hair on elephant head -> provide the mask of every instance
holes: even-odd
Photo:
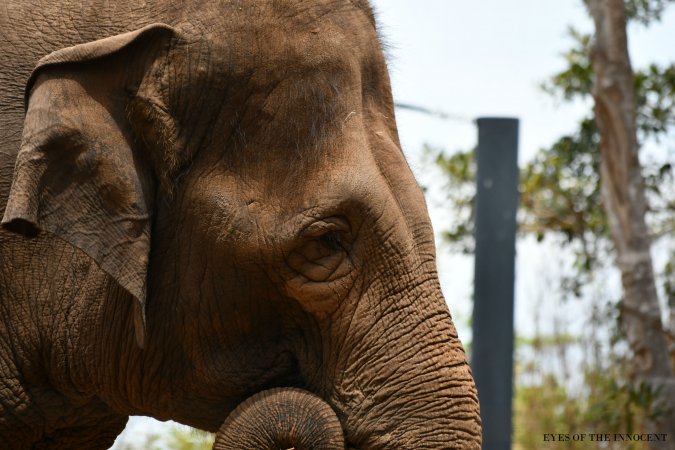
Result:
[[[3,351],[12,362],[3,375],[14,383],[17,401],[0,401],[0,406],[17,423],[0,427],[0,438],[21,437],[26,444],[99,442],[105,448],[130,414],[150,415],[216,431],[227,418],[218,442],[233,434],[244,414],[263,415],[288,399],[305,414],[280,413],[301,428],[302,417],[327,417],[325,429],[351,448],[480,448],[480,427],[477,396],[469,368],[437,281],[433,235],[423,196],[400,150],[387,71],[370,7],[366,1],[290,0],[174,3],[155,0],[139,5],[123,1],[104,12],[69,2],[54,2],[37,16],[17,0],[10,0],[11,7],[0,13],[0,27],[20,36],[17,26],[33,16],[32,38],[21,40],[26,58],[19,58],[7,38],[0,38],[0,53],[14,60],[16,73],[29,75],[25,90],[25,118],[21,118],[17,93],[0,90],[0,100],[11,106],[2,118],[12,150],[0,153],[0,170],[13,164],[10,187],[0,184],[0,205],[6,201],[0,243],[6,262],[0,265],[0,300],[7,311]],[[63,17],[77,12],[80,24],[64,24]],[[7,330],[21,330],[21,344]],[[0,81],[14,75],[1,68]],[[37,30],[58,30],[52,38]]]

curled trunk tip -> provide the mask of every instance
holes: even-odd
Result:
[[[327,403],[312,393],[296,388],[275,388],[255,394],[240,404],[228,417],[219,429],[213,450],[257,449],[264,450],[344,450],[344,434],[340,423],[335,413]]]

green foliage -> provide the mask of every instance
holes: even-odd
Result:
[[[574,336],[557,329],[553,334],[517,339],[514,433],[514,448],[521,450],[542,449],[542,433],[598,432],[607,433],[641,433],[646,419],[664,413],[655,408],[656,393],[646,385],[634,385],[630,380],[632,365],[625,337],[619,325],[619,300],[605,298],[591,300],[592,314],[586,318],[586,330],[593,331]],[[564,303],[574,296],[579,307],[588,306],[588,294],[590,287],[605,279],[612,259],[607,217],[601,206],[599,135],[591,110],[575,131],[560,138],[549,147],[540,149],[521,170],[519,225],[520,236],[534,236],[539,241],[547,240],[561,246],[561,252],[573,255],[573,267],[560,269],[557,289],[547,286],[547,299],[556,294]],[[638,137],[640,143],[655,146],[671,138],[675,119],[675,63],[665,66],[653,65],[634,71]],[[473,151],[459,151],[447,156],[442,150],[426,148],[444,174],[453,221],[442,235],[451,248],[467,253],[473,250],[473,228],[476,170]],[[654,242],[669,240],[675,230],[675,187],[672,154],[642,151],[641,160],[649,207],[647,218]],[[573,45],[564,55],[567,67],[542,85],[543,90],[565,101],[580,100],[591,102],[593,75],[591,63],[592,37],[570,28],[569,32]],[[629,20],[645,25],[660,19],[665,7],[674,0],[627,0],[625,4]],[[669,304],[675,306],[675,254],[661,272],[661,285]],[[642,445],[609,441],[602,449],[641,449]],[[566,442],[555,448],[591,448],[588,442]],[[583,361],[570,361],[571,353],[584,354]],[[553,308],[553,315],[565,313]]]
[[[474,253],[474,243],[472,234],[474,225],[474,212],[476,165],[473,151],[469,152],[458,152],[448,156],[441,151],[425,146],[424,150],[425,156],[433,158],[434,163],[446,174],[446,193],[453,210],[455,221],[451,223],[448,229],[443,231],[443,237],[455,250],[465,254]]]
[[[212,448],[215,438],[214,434],[187,427],[174,427],[169,434],[166,450],[209,450]]]
[[[581,121],[577,130],[559,139],[548,148],[541,149],[521,171],[519,230],[522,235],[532,234],[542,241],[546,235],[561,237],[563,244],[573,249],[577,258],[575,264],[581,277],[588,274],[599,260],[608,257],[609,241],[607,218],[601,206],[599,136],[591,112]],[[449,202],[455,219],[442,235],[452,247],[466,253],[473,252],[473,213],[475,165],[473,151],[460,151],[448,156],[443,151],[426,148],[427,154],[431,154],[445,175]],[[637,123],[640,140],[657,142],[669,133],[675,123],[675,63],[663,68],[653,64],[643,70],[635,71]],[[649,219],[655,237],[664,236],[675,230],[675,194],[671,157],[643,162],[643,174],[650,204]],[[555,75],[541,87],[551,95],[559,95],[565,100],[590,98],[593,80],[590,54],[592,42],[590,37],[570,28],[573,48],[563,55],[568,63],[566,69]],[[640,16],[660,14],[665,2],[630,2]]]
[[[646,69],[634,71],[639,139],[643,142],[651,138],[658,140],[666,134],[671,126],[675,124],[675,65],[671,64],[665,67],[661,67],[655,64],[651,64]],[[581,33],[570,26],[569,33],[573,43],[572,49],[563,54],[568,66],[542,85],[545,92],[555,96],[561,96],[564,100],[583,99],[589,98],[592,92],[593,74],[590,57],[592,49],[592,40],[590,35]],[[662,11],[663,5],[648,11]],[[589,147],[594,150],[596,146]],[[645,0],[644,3],[652,3]],[[665,2],[655,2],[661,4]]]
[[[143,436],[143,440],[133,444],[126,443],[124,444],[117,444],[112,447],[111,450],[139,450],[143,449],[152,450],[160,450],[158,446],[158,441],[160,440],[160,436],[156,434],[147,434]]]
[[[626,8],[626,13],[628,20],[633,20],[642,24],[647,25],[654,21],[660,20],[663,12],[670,2],[671,3],[675,0],[626,0],[625,4]]]
[[[657,140],[666,133],[671,126],[675,124],[675,64],[664,67],[660,67],[653,63],[645,70],[635,72],[635,81],[637,108],[637,124],[643,140],[652,136]]]
[[[514,434],[515,450],[536,450],[542,448],[542,432],[559,434],[570,432],[569,422],[568,418],[575,418],[574,412],[579,406],[574,400],[569,398],[566,388],[562,386],[554,375],[548,373],[539,383],[528,385],[519,385],[516,389],[514,404],[515,413]]]
[[[518,384],[515,394],[514,448],[521,450],[540,449],[542,444],[542,432],[551,433],[590,433],[597,432],[613,434],[618,433],[645,433],[643,426],[645,416],[655,417],[663,412],[654,409],[656,393],[642,383],[636,388],[614,369],[606,367],[589,365],[583,369],[583,390],[576,390],[564,379],[552,371],[542,373],[536,382]],[[607,442],[604,448],[611,449],[642,449],[641,445],[618,442]],[[588,449],[588,442],[566,442],[564,448],[569,449]],[[521,364],[519,376],[526,376],[538,364],[534,362],[528,367]],[[560,347],[552,346],[547,351],[560,353]],[[542,358],[541,350],[533,355],[537,358]]]
[[[550,80],[542,85],[543,90],[551,95],[560,95],[566,100],[572,100],[576,98],[584,98],[589,95],[592,89],[592,83],[593,75],[590,58],[591,44],[591,36],[578,31],[572,27],[568,27],[568,33],[573,42],[572,48],[563,54],[568,66],[561,72],[552,76]]]
[[[209,450],[212,448],[215,438],[214,434],[192,428],[183,425],[173,424],[166,434],[145,434],[142,441],[139,441],[132,444],[128,443],[115,445],[111,450]]]
[[[645,385],[633,386],[628,379],[630,361],[621,335],[608,340],[601,330],[610,329],[617,332],[616,319],[618,312],[614,303],[607,301],[603,294],[590,300],[594,312],[587,320],[587,325],[581,335],[574,336],[564,331],[555,331],[551,334],[537,334],[530,339],[519,338],[516,342],[517,357],[514,408],[514,449],[519,450],[533,450],[542,448],[542,433],[600,433],[612,435],[616,433],[644,433],[643,418],[663,414],[655,406],[656,393]],[[546,446],[552,448],[579,449],[594,448],[587,440],[583,442],[570,441]],[[602,448],[614,450],[626,449],[641,450],[643,445],[623,442],[605,442]],[[566,313],[556,307],[551,321],[558,322]]]
[[[671,259],[667,262],[664,268],[663,280],[663,287],[666,297],[670,303],[675,304],[673,300],[675,297],[675,255],[671,255]]]
[[[561,138],[548,149],[543,149],[521,170],[520,193],[519,234],[524,235],[534,235],[540,241],[549,234],[560,238],[561,243],[574,249],[580,273],[590,271],[596,263],[601,249],[607,243],[607,221],[600,204],[599,155],[596,150],[598,143],[598,134],[593,120],[585,119],[577,132]],[[473,204],[475,196],[475,164],[473,151],[456,153],[446,157],[442,151],[427,149],[427,153],[433,153],[437,164],[446,176],[446,190],[453,213],[453,222],[442,235],[452,248],[467,253],[473,251]]]
[[[525,233],[534,233],[540,241],[548,231],[562,234],[569,243],[576,239],[586,240],[589,233],[595,236],[604,236],[607,232],[606,218],[603,211],[597,207],[600,203],[599,168],[600,163],[598,151],[591,151],[598,146],[598,134],[594,121],[590,118],[582,121],[576,134],[561,137],[550,149],[542,150],[524,167],[521,176],[521,203],[525,214],[521,224],[521,230]]]

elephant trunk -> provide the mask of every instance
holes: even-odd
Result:
[[[344,450],[344,435],[339,421],[331,407],[320,398],[306,391],[294,388],[277,388],[260,392],[252,396],[239,405],[228,417],[219,429],[213,450],[257,449],[264,450]]]
[[[477,394],[465,354],[437,285],[425,285],[425,292],[404,293],[393,303],[398,306],[397,314],[388,314],[388,305],[381,301],[383,313],[378,315],[378,322],[364,333],[352,337],[343,347],[349,349],[347,355],[339,355],[335,364],[338,368],[334,391],[325,397],[342,420],[348,445],[356,448],[372,450],[399,449],[433,450],[440,449],[481,449],[481,426]]]

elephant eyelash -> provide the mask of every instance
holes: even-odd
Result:
[[[342,239],[339,233],[334,231],[331,231],[319,237],[319,241],[324,245],[330,249],[335,251],[343,249]]]

